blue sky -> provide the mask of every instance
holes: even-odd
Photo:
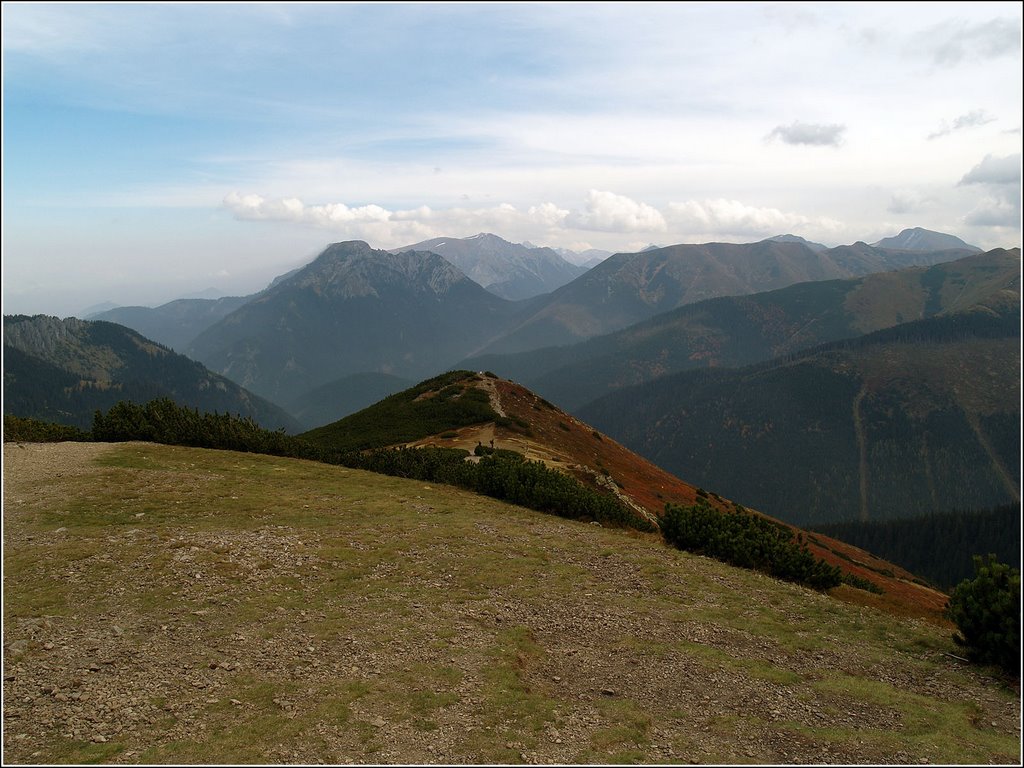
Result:
[[[316,255],[327,243],[358,238],[389,249],[437,236],[463,237],[487,230],[516,241],[580,249],[633,250],[653,243],[752,241],[788,231],[830,245],[879,239],[914,225],[951,233],[984,248],[1020,245],[1021,83],[1021,3],[867,3],[193,4],[3,3],[3,312],[73,314],[101,301],[153,305],[213,286],[231,295],[247,293]]]

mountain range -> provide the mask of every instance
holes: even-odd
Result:
[[[481,351],[494,354],[518,352],[545,346],[568,344],[620,329],[681,306],[716,297],[745,295],[784,287],[798,283],[860,276],[912,266],[926,266],[968,255],[968,250],[917,251],[878,249],[863,243],[817,251],[800,242],[765,241],[745,244],[713,243],[655,248],[637,253],[615,254],[574,281],[538,299],[509,330]]]
[[[674,309],[618,331],[571,345],[548,347],[510,355],[483,355],[459,363],[471,368],[488,369],[521,382],[570,410],[618,389],[677,372],[704,367],[735,367],[761,362],[824,343],[857,336],[913,320],[983,308],[994,309],[1019,304],[1021,291],[1020,249],[998,249],[927,267],[912,267],[853,279],[806,282],[773,291],[705,300]]]

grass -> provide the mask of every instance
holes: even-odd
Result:
[[[46,738],[8,741],[4,757],[13,762],[76,763],[118,761],[163,763],[364,762],[375,763],[658,762],[685,759],[783,762],[773,743],[826,744],[879,763],[901,751],[937,762],[970,763],[1015,760],[1020,753],[1010,724],[1014,697],[979,670],[951,667],[941,652],[956,652],[943,629],[839,602],[814,592],[668,548],[645,537],[547,516],[452,489],[302,461],[163,446],[128,444],[112,448],[79,479],[21,488],[16,477],[5,478],[23,504],[5,506],[4,642],[24,637],[29,643],[5,662],[20,665],[15,681],[5,682],[5,702],[21,707],[52,676],[59,681],[77,675],[92,643],[118,662],[92,678],[142,701],[153,721],[97,744],[65,738],[59,726],[45,727]],[[835,716],[822,724],[795,716],[775,721],[756,708],[741,725],[757,757],[737,751],[728,691],[774,691]],[[23,625],[46,618],[58,648],[47,653]],[[45,697],[30,710],[39,722],[58,721],[53,700]],[[153,690],[131,673],[141,663],[152,665]],[[862,713],[843,726],[840,701]],[[927,685],[936,680],[951,694],[929,695]],[[210,669],[226,659],[238,668]]]

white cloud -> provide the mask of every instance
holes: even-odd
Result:
[[[888,213],[897,214],[905,214],[918,213],[922,212],[925,208],[934,203],[934,199],[923,195],[915,190],[905,189],[893,191],[890,202],[886,209]]]
[[[821,217],[814,218],[767,207],[754,207],[735,200],[721,199],[690,201],[668,204],[668,218],[673,227],[689,231],[713,234],[748,236],[769,236],[799,229],[812,228],[816,231],[838,231],[841,226],[839,222]]]
[[[766,138],[770,141],[776,138],[787,144],[794,145],[829,146],[838,147],[842,142],[846,126],[841,124],[812,124],[797,121],[787,126],[778,126],[771,131]]]
[[[996,157],[988,155],[977,165],[964,175],[958,184],[1014,184],[1019,185],[1021,181],[1021,161],[1022,157],[1020,153],[1003,157]]]
[[[1021,209],[1019,195],[1014,197],[1001,197],[991,196],[983,198],[972,211],[964,217],[964,222],[969,225],[991,227],[1018,227],[1021,219]]]
[[[977,109],[961,115],[954,119],[951,126],[943,120],[941,128],[928,136],[929,139],[935,139],[949,134],[955,131],[987,124],[994,121],[996,118],[989,116],[983,109]]]
[[[577,229],[622,233],[640,231],[658,232],[666,229],[665,219],[657,209],[645,203],[635,201],[628,197],[610,192],[591,189],[587,194],[583,211],[571,213],[565,220],[568,225]]]
[[[1012,19],[996,18],[981,23],[969,24],[962,21],[948,21],[928,29],[917,35],[917,43],[930,51],[935,62],[941,65],[955,65],[966,59],[991,59],[1020,50],[1021,27],[1019,21]]]

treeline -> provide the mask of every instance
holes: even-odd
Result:
[[[137,440],[173,445],[248,452],[319,461],[405,478],[452,485],[549,514],[652,532],[657,527],[615,498],[587,487],[573,478],[508,450],[495,451],[476,462],[466,461],[469,451],[443,448],[379,449],[364,452],[321,447],[283,432],[264,430],[249,417],[204,413],[179,406],[169,399],[158,399],[142,405],[122,401],[106,412],[95,412],[92,433],[64,431],[56,425],[32,424],[10,423],[20,437],[10,437],[6,418],[4,440],[18,439],[31,440],[33,435],[60,440],[89,440],[115,442]]]
[[[842,571],[810,553],[800,534],[795,538],[791,529],[777,522],[755,515],[738,506],[727,512],[719,511],[701,498],[690,506],[667,504],[661,523],[662,534],[667,542],[683,550],[709,556],[735,566],[761,571],[773,577],[798,583],[822,591],[840,585],[844,581]],[[863,584],[857,583],[858,587],[865,588]]]
[[[897,564],[942,589],[948,590],[974,574],[974,557],[977,553],[994,554],[1000,562],[1020,569],[1021,523],[1021,505],[1017,503],[981,510],[959,510],[895,520],[850,521],[813,526],[813,530],[861,548],[885,560]]]

